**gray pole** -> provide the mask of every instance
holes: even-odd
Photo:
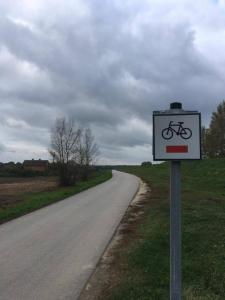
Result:
[[[171,184],[170,199],[170,300],[181,300],[181,206],[180,201],[181,201],[180,197],[181,191],[181,161],[171,161],[171,175],[170,180]]]
[[[171,161],[170,188],[170,300],[181,300],[181,276],[182,278],[181,271],[181,161]],[[181,103],[171,103],[171,111],[174,109],[182,109]]]

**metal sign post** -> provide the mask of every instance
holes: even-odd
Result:
[[[181,161],[171,161],[170,188],[170,300],[181,300]]]
[[[153,112],[153,160],[171,160],[170,181],[170,300],[181,300],[182,288],[181,259],[181,160],[197,160],[201,159],[201,118],[200,113],[193,111],[186,111],[182,110],[182,103],[175,102],[170,104],[170,110]]]

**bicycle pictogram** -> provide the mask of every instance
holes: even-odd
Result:
[[[173,121],[170,121],[169,126],[166,128],[162,130],[162,137],[167,140],[168,140],[172,139],[174,134],[178,135],[179,136],[184,139],[190,139],[192,135],[192,133],[191,129],[183,127],[184,122],[180,122],[176,123],[173,124]]]

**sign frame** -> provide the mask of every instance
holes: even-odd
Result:
[[[161,111],[153,111],[153,151],[152,149],[153,159],[155,161],[189,161],[193,160],[194,161],[198,160],[202,160],[202,146],[201,142],[202,138],[201,125],[201,113],[196,111],[185,111],[179,110],[179,112]],[[155,117],[158,116],[183,116],[185,115],[198,115],[199,117],[199,149],[199,158],[156,158],[155,155]]]

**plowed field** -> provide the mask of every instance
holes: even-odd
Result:
[[[0,178],[0,208],[5,208],[9,206],[12,206],[18,202],[23,200],[26,194],[42,192],[43,191],[50,191],[56,189],[57,185],[58,185],[58,181],[56,177],[36,177],[34,178]]]

